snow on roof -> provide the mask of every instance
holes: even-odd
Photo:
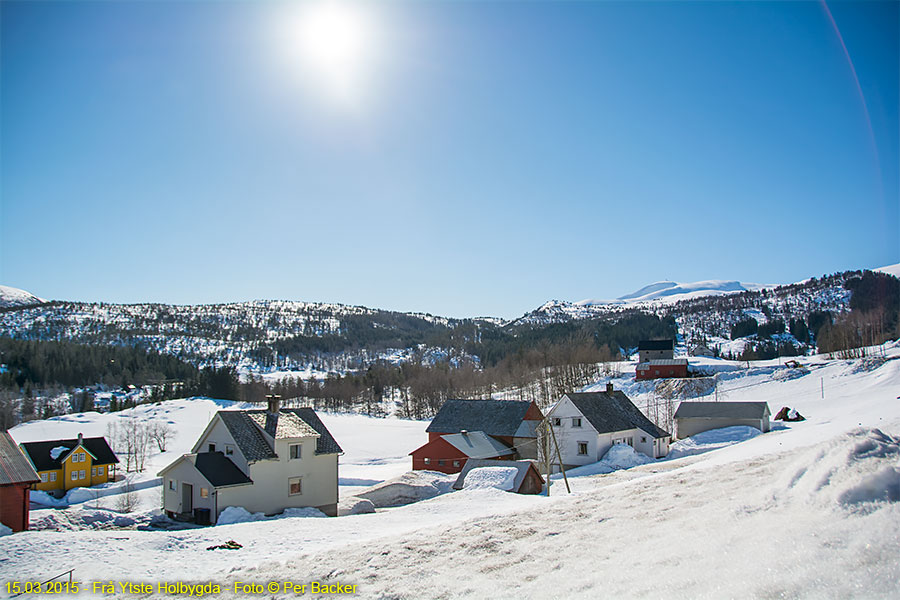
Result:
[[[443,435],[442,438],[470,458],[491,458],[499,456],[506,456],[514,453],[511,448],[480,431],[466,433]]]
[[[51,449],[49,453],[53,460],[57,460],[59,457],[61,455],[69,450],[69,448],[65,446],[58,446]]]

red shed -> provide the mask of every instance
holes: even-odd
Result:
[[[15,532],[28,529],[29,518],[29,491],[31,484],[40,482],[40,478],[28,460],[21,451],[8,432],[0,432],[0,522]]]
[[[665,360],[653,360],[646,362],[639,363],[636,367],[636,380],[644,380],[662,378],[686,378],[688,375],[688,363],[687,359],[667,359]]]
[[[515,452],[512,448],[480,431],[472,432],[465,431],[458,434],[444,435],[433,439],[421,447],[411,452],[413,464],[413,470],[431,470],[451,474],[460,472],[468,459],[489,459],[512,458]]]

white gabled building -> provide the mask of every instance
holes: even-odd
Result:
[[[572,393],[564,395],[548,413],[559,448],[564,468],[570,468],[598,462],[614,444],[620,443],[632,446],[635,450],[653,458],[663,458],[668,452],[671,434],[653,424],[630,400],[623,392],[613,390],[609,383],[605,392]]]
[[[159,472],[164,488],[163,508],[170,516],[216,522],[219,514],[229,506],[242,507],[251,512],[262,512],[268,515],[280,513],[287,508],[314,507],[331,516],[337,513],[338,489],[338,457],[343,451],[311,408],[281,409],[276,399],[270,402],[268,410],[227,410],[217,412],[189,453],[182,456]]]

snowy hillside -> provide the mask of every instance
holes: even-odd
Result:
[[[767,598],[890,598],[900,593],[900,427],[900,348],[895,343],[881,356],[849,361],[804,357],[805,369],[787,369],[774,361],[746,370],[738,363],[705,358],[705,369],[720,372],[720,394],[727,400],[766,400],[773,412],[788,404],[808,418],[805,422],[777,424],[769,434],[699,440],[680,454],[676,443],[670,458],[606,474],[571,476],[572,495],[566,494],[562,479],[555,478],[551,497],[515,495],[492,489],[463,490],[402,507],[334,519],[296,517],[179,531],[90,528],[23,532],[3,539],[0,575],[5,580],[43,580],[74,567],[80,582],[116,580],[212,582],[222,587],[221,598],[238,597],[233,582],[318,582],[356,584],[358,598],[477,598],[616,597]],[[423,442],[425,423],[322,415],[347,455],[341,458],[341,484],[377,482],[408,467],[406,453]],[[172,420],[180,432],[177,445],[184,449],[219,403],[203,400],[166,402],[151,410]],[[83,430],[107,417],[72,415],[49,422],[29,424],[11,430],[16,439]],[[625,375],[613,380],[640,404],[652,396],[652,390]],[[243,548],[232,551],[206,551],[207,547],[235,539]],[[538,576],[534,565],[545,565]]]
[[[0,285],[0,309],[13,307],[34,305],[44,303],[44,300],[26,291],[12,287]]]

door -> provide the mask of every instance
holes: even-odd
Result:
[[[192,502],[193,488],[192,484],[182,482],[182,513],[192,513],[193,509]]]

